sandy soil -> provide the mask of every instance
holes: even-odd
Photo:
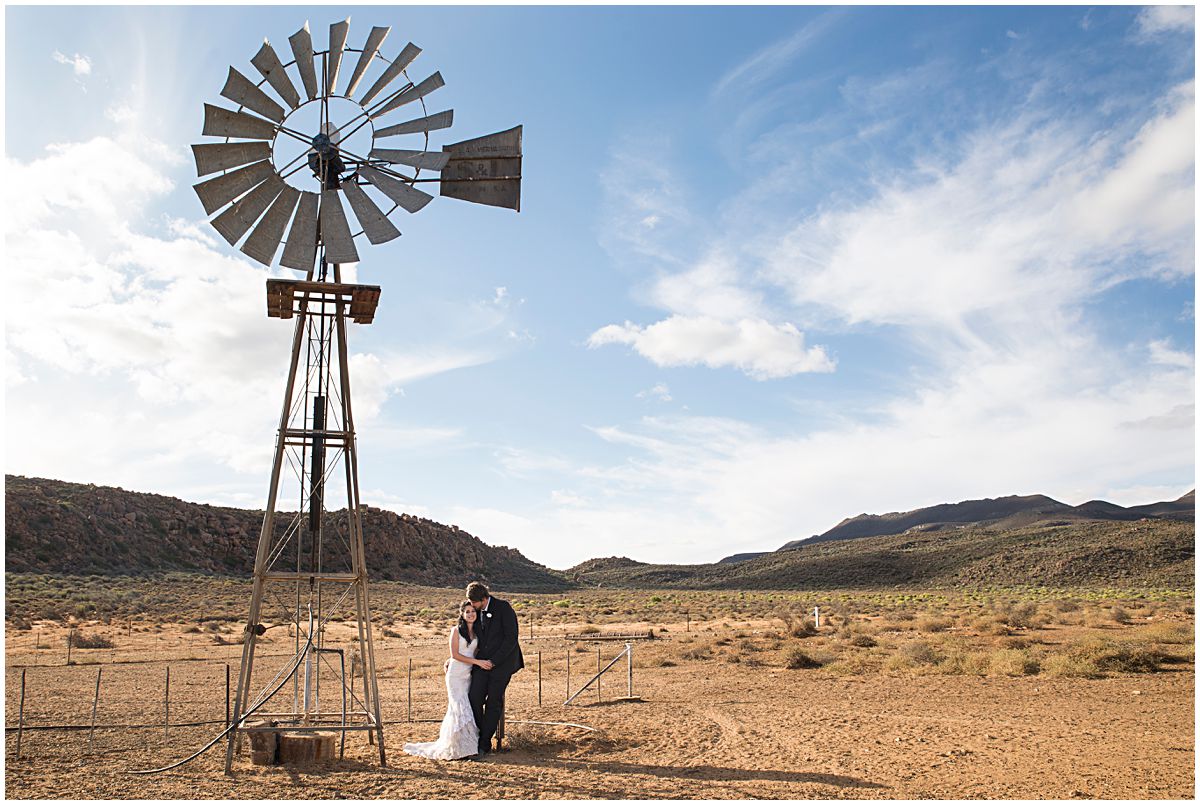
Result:
[[[171,721],[222,720],[225,706],[224,662],[237,674],[238,646],[215,645],[211,635],[113,630],[116,650],[75,650],[76,665],[66,667],[63,632],[44,625],[37,632],[7,633],[5,796],[19,798],[783,798],[1194,798],[1194,667],[1189,663],[1165,672],[1086,680],[1033,677],[911,676],[891,672],[839,677],[824,670],[789,670],[773,665],[685,659],[682,626],[668,639],[635,644],[634,690],[644,702],[616,702],[626,686],[624,660],[603,680],[600,704],[591,690],[564,708],[566,657],[571,655],[573,687],[596,669],[596,646],[578,649],[552,635],[524,643],[528,667],[514,678],[509,695],[509,748],[479,763],[442,763],[406,756],[399,750],[405,741],[434,739],[444,704],[440,675],[442,640],[431,638],[412,645],[413,634],[381,641],[379,663],[389,768],[380,768],[375,750],[360,733],[349,737],[344,761],[317,769],[256,768],[243,756],[231,778],[222,775],[223,751],[215,749],[180,770],[149,777],[130,776],[128,769],[158,766],[187,755],[221,729],[220,724],[162,730],[165,666],[171,665]],[[158,725],[140,729],[97,728],[90,753],[87,730],[25,730],[21,758],[15,756],[15,729],[22,667],[26,668],[25,721],[33,725],[89,723],[97,669],[104,669],[97,723]],[[596,732],[518,723],[531,720],[571,722],[591,726]],[[412,722],[407,721],[407,664],[414,660]],[[263,656],[286,657],[286,638],[265,643]],[[708,635],[731,634],[733,627],[707,623]],[[600,645],[604,661],[621,651],[621,644]],[[537,705],[539,651],[542,665],[542,706]],[[742,635],[767,624],[742,623]]]

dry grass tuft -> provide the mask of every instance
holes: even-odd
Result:
[[[1109,673],[1145,673],[1158,671],[1163,663],[1173,659],[1170,655],[1158,650],[1130,642],[1093,638],[1072,644],[1063,652],[1048,657],[1045,662],[1047,674],[1057,676],[1096,678]]]
[[[886,667],[896,670],[901,670],[919,668],[936,665],[942,658],[928,643],[919,640],[903,644],[896,653],[889,657],[886,663]]]
[[[1040,671],[1040,662],[1025,649],[998,649],[988,656],[988,669],[990,673],[1011,676],[1020,676],[1036,674]]]
[[[1194,643],[1195,633],[1192,627],[1184,623],[1161,622],[1139,629],[1137,636],[1141,639],[1152,643],[1184,645]]]
[[[952,625],[951,621],[945,618],[931,617],[923,617],[917,621],[917,629],[922,632],[927,633],[932,633],[943,632],[949,629]]]

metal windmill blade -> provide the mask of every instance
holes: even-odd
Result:
[[[425,133],[451,127],[453,120],[453,109],[445,111],[386,127],[375,132],[375,139],[405,134]]]
[[[409,42],[402,51],[398,58],[392,62],[384,72],[368,90],[359,103],[365,107],[412,63],[421,52],[420,48]]]
[[[251,61],[253,65],[289,106],[293,110],[297,108],[300,102],[299,95],[287,74],[284,66],[269,41],[265,40],[263,45]]]
[[[421,99],[432,92],[442,87],[445,83],[439,71],[413,86],[404,90],[378,108],[369,112],[370,117],[377,118],[404,105]]]
[[[335,95],[340,70],[341,62],[349,29],[349,18],[342,22],[330,25],[329,46],[325,60],[326,64],[324,94],[329,95]]]
[[[390,27],[373,27],[364,46],[347,86],[345,93],[346,97],[352,97],[371,62],[375,57],[390,31]]]
[[[311,100],[318,96],[319,91],[314,62],[314,54],[311,36],[307,21],[303,27],[289,38],[296,65],[301,77],[307,96]]]

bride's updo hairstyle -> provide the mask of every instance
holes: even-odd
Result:
[[[459,634],[466,640],[470,640],[470,635],[468,629],[468,625],[463,615],[467,608],[473,608],[472,604],[470,600],[464,600],[460,605],[458,613],[458,622],[457,626]]]

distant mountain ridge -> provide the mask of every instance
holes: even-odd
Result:
[[[999,528],[1019,528],[1043,522],[1076,522],[1088,520],[1132,521],[1144,518],[1191,521],[1195,515],[1195,489],[1175,500],[1130,507],[1126,507],[1100,500],[1092,500],[1078,506],[1071,506],[1043,495],[1013,496],[962,501],[958,503],[937,505],[904,512],[894,512],[881,515],[862,514],[844,520],[824,533],[805,539],[789,541],[777,550],[784,551],[821,542],[898,534],[914,530],[928,531],[968,525],[988,525]],[[772,552],[739,553],[723,559],[719,563],[736,563],[761,557]]]
[[[687,565],[600,566],[578,573],[579,581],[605,587],[648,588],[799,590],[997,588],[1032,587],[1194,590],[1195,578],[1195,530],[1193,522],[1161,518],[1130,521],[1124,520],[1045,521],[1021,527],[1000,527],[974,524],[877,536],[801,543],[793,549],[776,551],[742,562]]]
[[[118,488],[5,475],[5,567],[8,572],[75,574],[136,574],[160,571],[182,571],[250,577],[264,512],[191,503],[167,496],[126,491]],[[363,526],[367,568],[372,579],[386,579],[433,586],[459,586],[477,578],[506,590],[555,591],[572,587],[564,575],[530,560],[514,549],[490,546],[465,531],[429,520],[364,506]],[[292,517],[289,513],[279,513],[281,525]]]

